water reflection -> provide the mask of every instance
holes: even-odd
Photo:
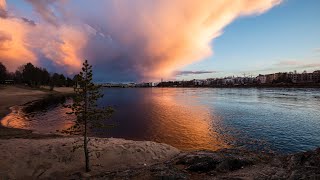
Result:
[[[69,110],[61,106],[55,107],[51,109],[49,110],[51,111],[44,111],[35,113],[27,114],[23,113],[22,108],[23,107],[15,106],[11,108],[11,111],[13,111],[1,120],[1,124],[4,126],[14,128],[27,129],[32,130],[37,133],[57,133],[57,131],[69,128],[73,125],[73,118],[76,118],[72,115],[68,115],[65,113],[70,111]]]
[[[194,95],[189,98],[187,94],[184,98],[177,94],[182,93],[177,89],[162,89],[160,93],[156,88],[152,94],[158,94],[153,96],[152,96],[145,100],[151,102],[148,109],[151,115],[150,120],[151,127],[149,128],[147,133],[150,134],[151,139],[158,142],[162,142],[176,146],[176,147],[184,150],[205,149],[215,150],[229,147],[226,142],[225,137],[219,135],[216,130],[214,123],[219,121],[218,117],[214,117],[214,111],[196,102]]]
[[[320,146],[320,105],[320,89],[226,89],[158,88],[135,89],[124,88],[116,89],[107,87],[104,91],[104,98],[97,103],[102,106],[111,105],[117,110],[108,123],[116,124],[115,128],[104,130],[95,130],[89,135],[103,137],[112,137],[139,140],[148,140],[166,143],[184,150],[194,150],[205,149],[216,150],[222,148],[237,147],[253,150],[269,150],[287,153],[296,152],[313,149]],[[47,112],[42,112],[27,116],[19,111],[19,107],[12,107],[12,113],[3,119],[1,123],[6,126],[28,129],[43,133],[55,132],[70,127],[74,117],[66,114],[68,110],[62,107],[57,107]]]
[[[28,118],[22,111],[22,107],[18,106],[14,106],[10,108],[11,112],[10,114],[5,117],[1,120],[1,125],[4,126],[13,128],[28,129],[29,129],[30,125],[29,120],[28,122]]]

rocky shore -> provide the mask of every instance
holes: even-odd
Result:
[[[111,138],[94,138],[90,141],[91,153],[91,163],[92,171],[88,173],[84,173],[83,154],[82,148],[72,151],[76,143],[82,140],[78,137],[63,137],[65,138],[43,139],[14,139],[0,140],[0,179],[138,179],[229,179],[293,179],[312,179],[316,180],[320,178],[320,148],[312,151],[283,156],[272,154],[264,154],[256,152],[242,151],[234,149],[226,149],[213,152],[213,151],[182,152],[175,148],[165,144],[146,141],[135,141]]]
[[[110,138],[92,138],[91,144],[92,150],[92,171],[89,173],[84,173],[83,166],[83,153],[81,148],[72,153],[74,145],[81,139],[78,137],[64,137],[56,135],[51,135],[35,134],[28,130],[14,129],[0,126],[0,179],[255,179],[320,179],[320,148],[316,150],[288,155],[269,154],[258,152],[252,152],[234,149],[225,149],[217,151],[205,151],[183,152],[169,145],[147,141],[134,141]],[[3,97],[0,102],[0,118],[7,114],[10,106],[21,105],[33,101],[45,98],[52,93],[48,91],[22,88],[13,86],[7,87],[0,87],[0,96]],[[29,107],[36,108],[43,105],[38,101]],[[54,93],[67,93],[68,90],[65,89],[60,92]]]
[[[227,149],[214,152],[206,151],[201,151],[182,153],[168,161],[160,164],[157,164],[147,168],[130,170],[118,172],[111,172],[102,174],[97,176],[93,176],[94,179],[175,179],[221,179],[232,180],[239,179],[275,180],[288,179],[292,180],[309,179],[316,180],[320,179],[320,148],[313,151],[304,152],[290,155],[282,156],[271,154],[262,154],[255,152],[250,152]]]

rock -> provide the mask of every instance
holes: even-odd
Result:
[[[191,156],[186,156],[177,161],[176,164],[180,164],[188,166],[187,167],[186,169],[195,172],[207,172],[215,169],[217,164],[219,163],[218,161],[209,156],[197,155],[189,155]]]
[[[217,166],[217,170],[223,172],[225,172],[237,170],[249,165],[250,165],[254,164],[252,162],[247,160],[233,159],[226,159]]]
[[[302,164],[303,155],[301,154],[297,154],[292,156],[291,157],[289,161],[289,167],[292,168],[296,166],[298,166]]]
[[[301,179],[301,174],[297,171],[292,171],[288,179],[289,180],[296,180]]]
[[[212,170],[216,168],[217,162],[212,159],[208,158],[209,159],[202,158],[202,159],[195,163],[189,166],[188,167],[187,169],[191,171],[198,172],[207,172]]]
[[[189,176],[185,173],[178,170],[173,167],[169,167],[164,165],[159,165],[154,167],[150,170],[152,173],[152,177],[155,177],[157,179],[171,180],[180,179],[187,179],[188,177]]]
[[[311,180],[319,180],[320,178],[320,174],[315,174],[317,175],[312,175],[308,178]]]
[[[91,175],[88,173],[82,172],[78,172],[73,174],[68,178],[71,179],[90,179]]]

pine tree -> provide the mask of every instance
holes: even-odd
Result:
[[[74,99],[73,104],[68,107],[73,110],[67,114],[75,114],[76,118],[73,126],[63,131],[65,133],[76,135],[83,135],[83,147],[85,158],[85,166],[86,172],[90,172],[90,164],[88,143],[90,140],[88,136],[88,132],[90,129],[108,127],[103,121],[110,118],[114,110],[110,107],[99,108],[97,105],[97,100],[103,97],[103,94],[100,93],[101,86],[95,85],[92,81],[92,77],[93,75],[92,70],[92,66],[88,64],[87,59],[83,64],[82,71],[77,75],[77,79],[75,87],[75,95]]]
[[[0,83],[5,81],[7,74],[7,70],[5,66],[0,62]]]

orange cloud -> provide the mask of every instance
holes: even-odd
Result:
[[[24,24],[19,21],[20,20],[14,19],[7,20],[6,1],[4,0],[0,0],[0,60],[6,64],[8,65],[9,70],[12,70],[18,66],[27,59],[31,62],[33,62],[36,58],[33,53],[26,48],[27,45],[28,47],[26,40],[25,42],[27,32],[24,30],[25,28]]]
[[[32,34],[32,38],[30,40],[34,46],[33,45],[33,49],[38,49],[39,53],[43,54],[43,56],[53,61],[56,66],[61,67],[65,67],[67,72],[71,73],[79,70],[82,64],[82,56],[80,56],[82,48],[84,47],[87,41],[87,34],[81,30],[82,28],[74,26],[66,25],[61,26],[57,27],[53,27],[49,25],[45,26],[38,26],[35,28],[33,28],[36,33]]]
[[[9,70],[14,71],[19,66],[30,61],[35,64],[39,64],[39,60],[41,57],[50,60],[55,66],[63,68],[65,72],[71,73],[76,71],[81,67],[82,57],[79,56],[81,50],[85,45],[87,36],[82,28],[75,25],[68,24],[64,24],[60,26],[54,26],[53,24],[45,22],[40,23],[36,23],[33,21],[23,17],[24,18],[17,17],[13,14],[10,14],[10,16],[0,17],[0,61],[4,62],[8,66]],[[0,0],[0,10],[6,11],[6,3],[4,0]]]
[[[36,58],[35,54],[31,51],[30,51],[28,47],[29,45],[26,37],[28,33],[27,27],[17,19],[0,19],[0,60],[2,61],[8,66],[9,70],[14,70],[16,67],[21,65],[27,61],[30,62],[35,62]]]

